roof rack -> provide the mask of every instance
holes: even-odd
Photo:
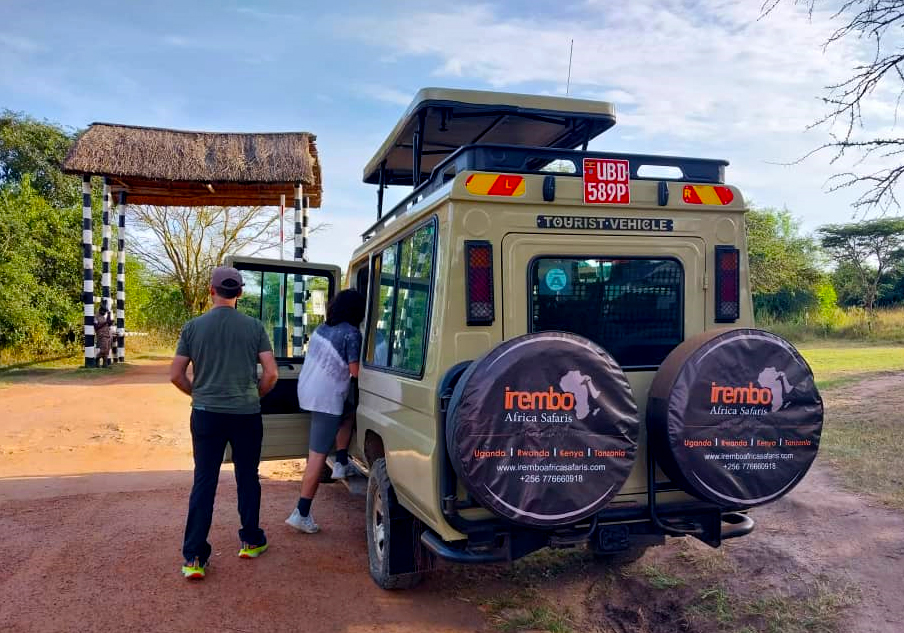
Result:
[[[365,167],[363,178],[366,183],[380,185],[379,194],[386,185],[409,185],[417,188],[439,163],[463,146],[485,143],[571,149],[580,146],[586,149],[588,142],[615,124],[615,111],[611,103],[563,97],[452,89],[426,88],[420,90],[384,143]]]
[[[605,152],[593,152],[578,150],[506,145],[480,145],[462,146],[437,165],[425,181],[387,213],[378,216],[378,220],[362,234],[362,238],[366,241],[402,212],[406,211],[453,179],[456,174],[465,171],[496,171],[515,174],[550,175],[566,177],[583,177],[583,158],[623,159],[629,161],[631,180],[671,181],[716,184],[725,184],[724,171],[729,164],[727,160]],[[659,167],[672,168],[674,176],[646,175],[644,167]]]

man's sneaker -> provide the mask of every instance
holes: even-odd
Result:
[[[182,575],[187,579],[199,580],[204,578],[206,574],[206,570],[208,566],[208,562],[201,564],[198,558],[196,558],[192,561],[186,561],[181,570]]]
[[[306,516],[301,516],[299,511],[296,507],[290,516],[286,519],[285,523],[299,531],[310,534],[315,533],[319,531],[319,526],[314,522],[312,514],[310,513]]]
[[[242,558],[255,558],[259,556],[268,549],[268,544],[266,543],[257,546],[253,546],[247,543],[243,542],[240,550],[238,556]]]
[[[342,464],[335,462],[332,468],[331,479],[345,479],[349,477],[353,472],[352,466],[349,464]]]

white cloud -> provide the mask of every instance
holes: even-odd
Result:
[[[412,98],[411,94],[392,88],[375,84],[365,84],[356,87],[364,94],[379,101],[396,105],[408,106]]]
[[[396,60],[414,57],[432,66],[431,73],[460,85],[462,77],[499,89],[541,91],[546,87],[563,93],[568,69],[569,40],[574,40],[570,96],[610,100],[617,104],[618,133],[605,135],[595,147],[611,149],[612,139],[634,139],[649,151],[679,148],[681,154],[700,153],[728,158],[740,168],[729,172],[732,182],[751,188],[763,204],[762,191],[777,200],[811,197],[806,209],[791,209],[818,222],[825,219],[823,192],[826,179],[849,164],[829,164],[829,156],[812,159],[791,167],[763,168],[769,162],[789,164],[829,139],[830,125],[807,134],[806,128],[826,112],[820,98],[826,86],[840,82],[853,67],[870,54],[857,41],[842,41],[824,49],[824,42],[837,26],[830,13],[818,9],[808,16],[807,7],[786,1],[760,20],[760,2],[730,2],[723,0],[634,0],[620,4],[605,0],[589,0],[559,15],[581,15],[580,19],[530,14],[480,4],[464,7],[454,14],[425,11],[350,20],[348,32]],[[894,125],[896,94],[877,93],[878,99],[864,111],[876,125]],[[837,215],[854,196],[850,193],[834,197]],[[767,173],[780,184],[771,188],[762,178]]]

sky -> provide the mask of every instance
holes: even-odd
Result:
[[[323,170],[324,204],[311,212],[311,225],[327,225],[310,239],[310,260],[344,265],[375,216],[377,187],[361,183],[363,168],[420,88],[430,86],[565,95],[570,41],[575,41],[568,95],[614,102],[618,124],[591,143],[590,150],[680,155],[729,160],[726,179],[758,207],[787,207],[809,232],[824,223],[855,220],[851,205],[860,190],[828,191],[828,178],[849,165],[830,163],[830,153],[797,160],[829,139],[830,127],[807,128],[826,111],[819,97],[871,53],[864,42],[844,41],[826,48],[822,44],[839,23],[823,10],[812,13],[789,0],[761,18],[761,0],[608,0],[430,3],[401,0],[358,2],[212,0],[123,2],[119,0],[0,0],[0,109],[12,109],[77,130],[95,121],[207,131],[307,131],[316,134]],[[896,95],[878,92],[865,112],[869,133],[893,128]],[[389,197],[402,198],[401,188]]]

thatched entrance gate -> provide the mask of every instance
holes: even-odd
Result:
[[[276,206],[289,195],[294,198],[294,259],[307,260],[308,207],[320,208],[322,192],[321,171],[314,135],[307,133],[212,133],[93,123],[75,142],[63,164],[63,172],[83,177],[83,229],[82,238],[84,273],[83,289],[85,366],[92,367],[105,360],[95,358],[93,232],[91,206],[91,176],[101,176],[104,183],[101,254],[102,305],[112,311],[110,287],[111,231],[111,210],[118,210],[116,309],[116,335],[113,339],[112,362],[125,362],[125,220],[128,205],[188,206]],[[294,299],[293,345],[301,346],[304,336],[304,289],[296,285]]]

